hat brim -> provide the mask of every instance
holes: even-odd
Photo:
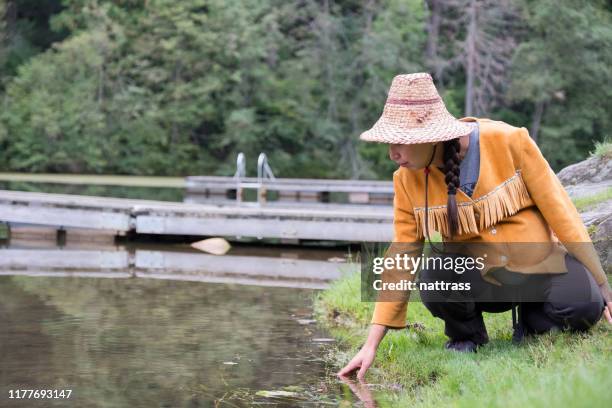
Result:
[[[384,120],[384,118],[380,118],[371,129],[364,132],[360,135],[360,140],[370,142],[374,142],[392,144],[411,144],[428,143],[449,140],[471,134],[476,122],[465,122],[455,119],[430,124],[422,128],[403,128]]]

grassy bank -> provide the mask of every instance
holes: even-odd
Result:
[[[455,406],[460,407],[491,406],[495,407],[522,406],[536,407],[561,406],[567,407],[606,406],[612,398],[612,331],[603,320],[587,335],[573,335],[562,333],[543,335],[519,347],[511,343],[511,312],[500,314],[484,314],[491,341],[475,355],[444,351],[443,321],[432,317],[421,303],[411,302],[408,307],[409,329],[389,331],[379,348],[376,360],[366,376],[367,382],[383,385],[373,389],[380,406]],[[358,272],[346,275],[317,297],[315,307],[318,317],[339,341],[333,357],[338,369],[349,361],[365,339],[374,304],[360,302],[360,280]]]
[[[595,149],[591,153],[591,155],[599,157],[603,157],[612,158],[612,139],[608,138],[607,139],[601,142],[597,142],[595,145]]]
[[[580,197],[573,200],[574,204],[579,212],[582,212],[591,207],[609,200],[612,200],[612,188],[606,188],[608,189],[599,192],[590,196]]]

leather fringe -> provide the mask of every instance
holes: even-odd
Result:
[[[459,235],[472,233],[477,234],[482,230],[494,225],[503,219],[516,213],[531,201],[530,197],[519,170],[511,177],[486,194],[469,202],[457,202]],[[429,232],[438,231],[445,237],[449,237],[449,232],[446,205],[428,206]],[[425,215],[425,207],[415,207],[414,212],[416,220],[416,230],[418,238],[424,237]],[[478,222],[475,216],[476,210],[481,215]]]

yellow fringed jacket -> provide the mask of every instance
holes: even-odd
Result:
[[[486,243],[533,242],[550,243],[549,250],[528,262],[516,262],[517,257],[500,256],[496,265],[493,261],[482,271],[483,278],[495,284],[500,284],[486,273],[493,266],[502,266],[509,270],[525,273],[549,273],[567,272],[564,255],[569,252],[591,272],[598,284],[602,284],[607,279],[587,231],[577,210],[554,172],[525,128],[512,126],[502,121],[467,116],[459,120],[468,122],[477,121],[480,129],[480,172],[472,197],[458,189],[456,196],[459,220],[459,235],[452,242]],[[417,255],[422,250],[424,244],[425,202],[425,177],[423,169],[400,168],[393,173],[394,191],[394,243],[413,243]],[[432,165],[428,185],[429,232],[437,231],[446,238],[448,229],[446,212],[447,190],[443,172]],[[375,306],[372,322],[394,328],[406,327],[407,301],[379,302]]]

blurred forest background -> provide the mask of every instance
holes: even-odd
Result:
[[[456,116],[488,117],[528,129],[555,170],[586,157],[596,143],[612,136],[612,4],[603,0],[239,0],[0,0],[0,171],[165,175],[233,175],[238,151],[247,154],[248,174],[254,175],[257,155],[265,151],[276,176],[289,177],[388,179],[395,166],[387,157],[386,145],[359,142],[358,135],[370,127],[380,115],[393,76],[403,73],[430,71],[450,112]]]

